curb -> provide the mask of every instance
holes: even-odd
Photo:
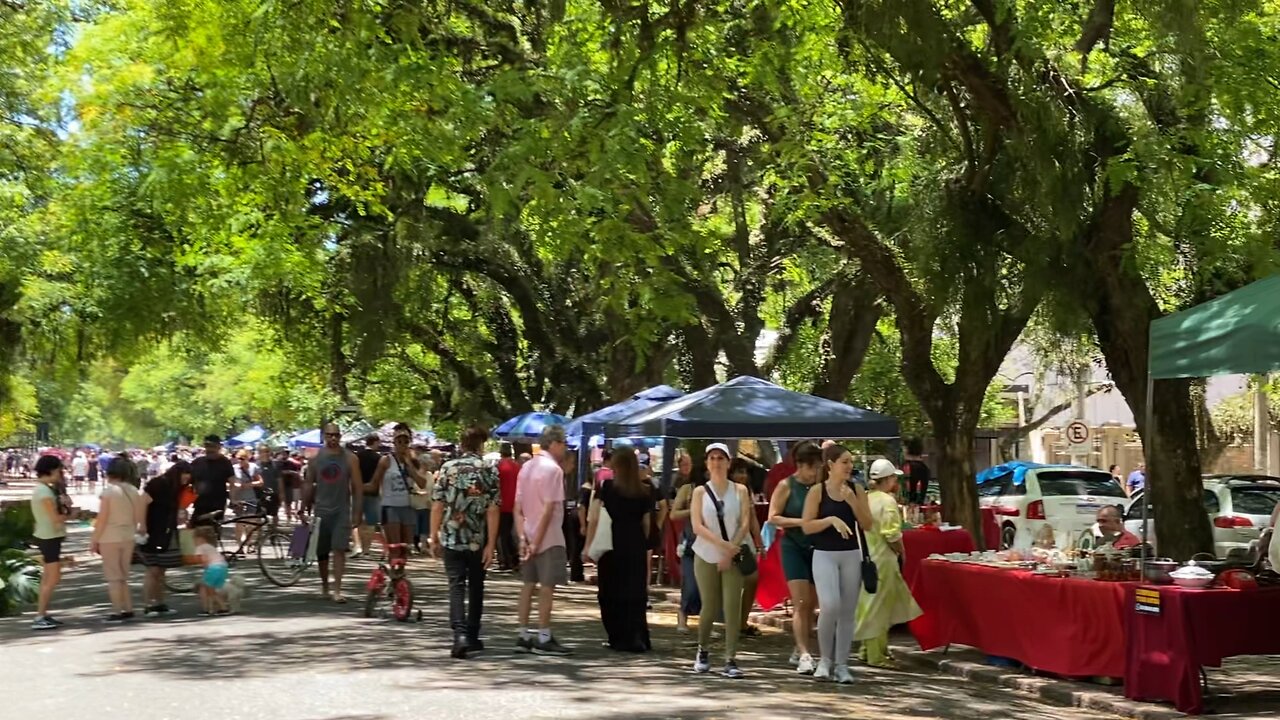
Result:
[[[1080,708],[1136,720],[1173,720],[1189,716],[1166,706],[1126,699],[1119,687],[1112,689],[1080,682],[1031,675],[1024,672],[969,661],[938,651],[922,651],[899,645],[890,647],[890,654],[901,663],[920,669],[949,675],[1033,696],[1044,702],[1055,705]],[[756,625],[775,628],[790,633],[793,619],[786,611],[752,612],[749,620]],[[665,594],[665,601],[679,607],[680,592],[669,592]]]
[[[890,648],[890,654],[899,661],[923,669],[932,670],[968,680],[1001,687],[1032,695],[1048,703],[1102,712],[1136,720],[1169,720],[1188,717],[1182,713],[1163,706],[1129,700],[1118,692],[1098,689],[1082,683],[1034,676],[1001,668],[953,658],[940,651],[921,651],[898,646]]]

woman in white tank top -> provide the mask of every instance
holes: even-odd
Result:
[[[693,491],[690,517],[694,534],[694,572],[702,602],[702,611],[699,616],[699,647],[693,670],[701,673],[710,671],[709,645],[717,608],[722,609],[725,622],[725,665],[722,672],[725,677],[740,678],[744,676],[736,663],[736,650],[741,631],[743,575],[735,561],[747,539],[750,527],[749,514],[752,510],[746,488],[731,481],[728,475],[730,460],[728,447],[721,443],[712,443],[705,449],[709,481]]]
[[[419,471],[416,460],[410,452],[411,430],[406,424],[398,423],[393,430],[393,451],[380,459],[372,479],[365,484],[365,492],[379,494],[381,498],[381,517],[386,543],[406,546],[394,552],[388,552],[389,559],[407,555],[407,547],[411,540],[416,524],[416,515],[410,503],[410,483],[425,487],[425,476]]]

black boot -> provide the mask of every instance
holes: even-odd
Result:
[[[455,638],[451,653],[451,657],[458,659],[466,659],[470,648],[466,637],[458,634]]]

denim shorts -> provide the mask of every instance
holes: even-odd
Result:
[[[362,516],[363,524],[367,526],[374,526],[379,524],[381,520],[381,498],[377,496],[367,496],[362,498]]]
[[[416,515],[414,510],[408,506],[384,506],[382,509],[382,520],[384,525],[391,524],[398,524],[407,527],[414,527],[416,523]]]

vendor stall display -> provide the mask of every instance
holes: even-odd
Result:
[[[976,555],[973,561],[925,559],[911,589],[924,614],[909,625],[922,650],[957,644],[969,645],[991,655],[1015,659],[1034,669],[1070,676],[1096,676],[1123,677],[1125,670],[1124,620],[1122,608],[1132,585],[1036,573],[1032,561],[984,560]]]
[[[1182,712],[1198,714],[1204,711],[1201,682],[1201,668],[1219,667],[1224,658],[1241,655],[1280,654],[1280,588],[1257,588],[1249,590],[1214,589],[1200,590],[1172,586],[1156,587],[1144,586],[1132,591],[1125,607],[1127,659],[1124,694],[1131,699],[1170,701]]]

